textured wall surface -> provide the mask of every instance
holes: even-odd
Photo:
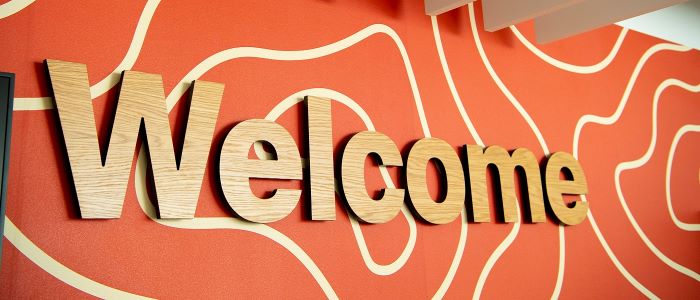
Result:
[[[490,34],[482,30],[480,2],[433,18],[424,15],[422,1],[326,0],[282,1],[95,1],[75,2],[14,0],[0,4],[0,70],[17,74],[7,209],[0,275],[0,298],[70,298],[143,296],[157,298],[320,298],[337,296],[341,298],[531,298],[692,297],[700,295],[700,157],[700,52],[612,26],[547,45],[535,45],[531,22]],[[443,138],[457,149],[464,144],[499,145],[509,149],[529,147],[541,161],[551,152],[566,151],[578,157],[588,178],[590,213],[581,225],[562,227],[550,218],[546,223],[472,223],[460,218],[446,225],[428,225],[415,219],[407,208],[386,225],[359,224],[338,199],[335,221],[309,222],[304,201],[284,220],[263,225],[235,219],[220,190],[215,166],[225,134],[235,123],[252,118],[269,118],[289,129],[304,154],[304,106],[297,103],[305,94],[331,98],[336,160],[349,135],[372,127],[390,136],[405,155],[412,142],[426,136]],[[79,219],[65,148],[44,64],[46,58],[87,64],[100,141],[104,145],[114,112],[120,71],[129,70],[162,74],[176,143],[182,143],[184,95],[192,79],[202,79],[226,84],[195,219],[180,221],[155,220],[148,192],[147,164],[136,149],[121,219],[102,221]],[[403,184],[395,168],[386,173],[368,168],[368,190]],[[302,188],[302,182],[253,181],[258,193],[280,186]]]

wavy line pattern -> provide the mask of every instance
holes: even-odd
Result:
[[[386,25],[374,24],[340,41],[317,48],[305,50],[285,51],[251,47],[232,48],[220,52],[209,57],[192,69],[180,82],[166,98],[166,102],[169,112],[189,87],[190,83],[200,77],[209,70],[226,61],[244,57],[251,57],[276,60],[308,60],[332,54],[350,47],[375,34],[382,33],[390,37],[400,51],[412,89],[424,134],[430,137],[430,132],[428,127],[414,74],[405,46],[395,31]],[[388,265],[377,264],[371,257],[358,223],[356,219],[351,218],[351,222],[363,259],[372,272],[379,275],[390,275],[397,271],[406,263],[415,245],[416,235],[415,222],[407,209],[403,206],[402,213],[407,219],[409,226],[409,240],[401,255],[392,263]],[[331,287],[313,264],[306,262],[305,266],[312,272],[328,297],[335,296]],[[325,96],[336,99],[350,99],[339,93],[330,93],[326,90],[312,90],[308,92],[316,92],[318,96]],[[296,250],[289,250],[302,261],[306,261],[304,255],[308,256],[300,248]],[[140,25],[150,23],[150,18],[141,17],[138,28],[148,28]],[[383,169],[382,174],[387,184],[392,184],[385,169]],[[282,114],[280,110],[276,109],[271,112],[271,116]],[[144,39],[140,39],[131,49],[135,47],[139,48]],[[162,224],[171,224],[165,220],[157,220]],[[360,106],[355,104],[352,108],[361,110]],[[295,245],[290,245],[288,249],[295,249]],[[273,233],[265,236],[272,239]],[[100,82],[108,82],[107,77]],[[374,127],[369,123],[368,130]],[[134,55],[138,55],[138,51],[133,51]],[[97,89],[97,84],[90,89]],[[91,92],[93,99],[97,96]],[[364,121],[370,120],[365,116]],[[135,61],[136,57],[129,59]],[[282,237],[276,238],[283,241]]]
[[[668,210],[672,220],[677,227],[683,230],[690,231],[700,231],[700,224],[685,223],[678,219],[672,206],[671,189],[671,180],[672,167],[677,146],[678,143],[684,135],[690,132],[700,132],[700,125],[693,124],[689,124],[680,128],[674,136],[669,152],[666,166],[665,179],[665,193]]]
[[[575,158],[579,159],[579,144],[581,132],[584,126],[589,123],[608,125],[615,123],[620,117],[628,100],[632,89],[643,67],[652,55],[662,51],[670,51],[683,52],[691,50],[687,47],[665,43],[661,43],[651,47],[643,54],[632,73],[619,104],[617,108],[613,114],[607,117],[592,115],[584,115],[579,119],[575,128],[572,151]],[[615,266],[620,272],[631,284],[648,298],[657,299],[660,298],[639,282],[621,263],[608,244],[594,218],[591,210],[589,210],[587,217],[600,243]],[[586,195],[581,196],[582,201],[588,201]]]
[[[166,105],[170,111],[181,97],[182,97],[189,87],[191,82],[199,78],[207,71],[221,63],[227,61],[240,58],[257,58],[287,61],[309,60],[329,55],[350,47],[375,34],[381,33],[386,35],[391,38],[399,50],[404,63],[406,73],[408,77],[423,131],[423,134],[426,138],[431,136],[428,124],[424,112],[423,105],[414,73],[406,48],[398,35],[393,29],[386,25],[382,24],[373,24],[348,37],[331,44],[311,49],[286,51],[252,47],[239,47],[227,49],[217,53],[207,58],[192,69],[180,82],[166,98]]]
[[[388,35],[400,52],[424,136],[431,136],[417,82],[407,49],[396,31],[384,24],[373,24],[335,42],[315,48],[299,50],[278,50],[253,47],[236,47],[223,50],[208,57],[192,68],[165,98],[169,112],[189,88],[190,83],[218,65],[239,58],[255,58],[282,61],[310,60],[331,55],[353,46],[376,34]],[[339,298],[331,284],[316,263],[294,240],[270,226],[250,223],[233,218],[197,218],[186,220],[162,220],[157,218],[145,187],[147,162],[143,155],[145,150],[141,148],[138,156],[135,182],[138,202],[145,214],[153,221],[168,227],[191,230],[214,229],[240,230],[264,236],[288,250],[309,272],[327,297],[333,299]],[[94,281],[70,269],[53,258],[30,241],[7,217],[5,236],[26,257],[53,276],[76,288],[100,298],[143,298],[138,295],[116,289]],[[700,92],[700,85],[693,86],[675,79],[667,79],[658,87],[654,97],[651,141],[646,153],[637,160],[621,163],[615,169],[615,185],[618,197],[628,219],[643,242],[666,265],[700,282],[699,274],[667,258],[646,235],[628,207],[620,186],[619,177],[623,171],[640,167],[648,162],[656,145],[658,98],[665,88],[675,85],[693,92]],[[416,246],[417,227],[410,210],[404,205],[401,210],[408,223],[409,237],[400,255],[392,263],[380,264],[373,259],[360,225],[356,218],[348,212],[351,228],[363,262],[373,274],[384,276],[395,274],[406,265]],[[104,94],[118,83],[120,73],[133,67],[138,58],[148,30],[160,0],[149,0],[142,11],[128,49],[115,70],[90,88],[92,99]],[[642,56],[632,72],[617,109],[611,116],[584,115],[579,119],[574,132],[573,155],[578,158],[580,136],[586,123],[613,125],[620,118],[639,73],[651,56],[662,51],[686,52],[688,48],[670,44],[657,44],[648,49]],[[489,61],[477,29],[473,4],[468,4],[468,12],[472,35],[480,58],[494,83],[526,122],[547,156],[549,151],[545,138],[529,114],[500,78]],[[545,63],[570,73],[589,74],[600,72],[608,67],[618,54],[629,31],[622,29],[609,53],[603,60],[588,66],[574,65],[549,56],[526,39],[514,25],[509,29],[526,48]],[[376,130],[370,117],[353,99],[339,92],[325,88],[311,88],[294,93],[277,104],[265,118],[273,121],[299,102],[306,94],[331,98],[348,107],[361,119],[368,130]],[[436,17],[430,17],[433,37],[442,71],[455,105],[465,126],[478,145],[485,145],[470,117],[454,82],[444,50]],[[438,299],[444,298],[456,275],[467,245],[468,229],[466,207],[462,212],[459,240],[448,270],[433,298]],[[490,255],[481,270],[473,294],[473,299],[479,299],[492,269],[515,240],[522,225],[517,221],[505,238]],[[685,133],[700,130],[700,125],[686,125],[677,132],[672,143],[666,167],[666,201],[672,221],[681,229],[689,231],[700,231],[700,224],[686,224],[677,219],[672,207],[670,189],[670,177],[673,158],[678,142]],[[616,257],[589,210],[588,217],[598,240],[617,269],[632,285],[649,298],[658,298],[654,293],[640,283]],[[564,278],[566,250],[564,226],[558,227],[559,253],[556,283],[551,298],[556,299],[560,295]],[[53,100],[48,97],[16,98],[14,111],[53,109]],[[29,6],[33,0],[13,0],[0,6],[0,19],[10,16]],[[394,187],[386,168],[380,167],[380,173],[387,187]],[[257,144],[255,150],[259,157],[270,156]]]
[[[640,167],[649,161],[656,146],[657,134],[657,129],[658,105],[660,96],[666,88],[673,86],[679,87],[690,92],[696,93],[700,92],[700,85],[691,85],[676,79],[667,79],[661,83],[655,92],[653,100],[652,127],[652,134],[650,143],[644,155],[638,159],[621,163],[616,166],[615,171],[615,186],[618,197],[628,219],[639,236],[647,247],[664,263],[675,270],[700,282],[700,275],[687,267],[683,266],[672,260],[659,250],[643,231],[631,212],[624,197],[620,184],[620,174],[624,171]]]
[[[156,9],[161,0],[150,0],[146,3],[138,22],[128,49],[122,60],[111,73],[94,85],[90,87],[91,98],[94,99],[102,95],[111,89],[119,82],[121,74],[124,70],[130,70],[136,62],[144,42],[147,31]],[[13,111],[36,110],[54,109],[53,100],[49,97],[20,98],[15,99]]]
[[[146,170],[147,164],[145,158],[145,148],[142,147],[139,153],[139,157],[137,163],[135,186],[138,201],[141,208],[151,220],[163,225],[170,227],[184,229],[230,229],[248,231],[265,237],[276,242],[284,247],[299,260],[315,279],[325,294],[330,299],[338,299],[333,289],[321,271],[308,254],[291,239],[278,231],[264,224],[257,224],[244,221],[240,219],[225,217],[200,218],[171,220],[157,219],[155,209],[151,204],[146,187]]]
[[[539,58],[551,65],[565,71],[581,74],[590,74],[599,72],[606,68],[614,59],[618,52],[627,34],[628,30],[627,28],[622,28],[619,35],[609,53],[605,58],[596,64],[585,66],[576,65],[567,63],[552,57],[545,53],[530,42],[515,26],[511,25],[509,28],[520,42],[529,50]]]
[[[224,62],[240,58],[256,58],[285,61],[304,60],[309,60],[329,55],[348,48],[376,34],[384,34],[391,38],[399,50],[403,60],[415,102],[424,135],[430,138],[430,132],[423,108],[422,102],[411,63],[405,47],[397,33],[388,26],[381,24],[373,24],[344,39],[321,47],[305,50],[294,50],[290,51],[276,50],[252,47],[240,47],[227,49],[210,56],[193,68],[170,93],[166,98],[166,104],[169,112],[187,90],[192,81],[198,79],[209,70]],[[389,275],[399,270],[406,262],[415,243],[415,222],[405,206],[401,211],[409,222],[409,244],[404,249],[398,259],[389,265],[383,266],[374,262],[363,239],[358,241],[363,259],[372,272],[378,275]],[[362,236],[358,222],[353,220],[353,231],[358,238]],[[387,173],[382,173],[387,184],[391,183]],[[273,115],[280,112],[272,111]],[[338,97],[343,95],[334,94]]]
[[[543,52],[527,40],[514,25],[509,27],[520,42],[535,55],[549,64],[560,69],[574,73],[587,74],[598,72],[606,68],[616,56],[629,29],[622,28],[618,38],[607,56],[596,64],[588,66],[577,66],[560,61]],[[625,168],[616,169],[616,189],[627,216],[637,232],[648,247],[665,263],[680,272],[698,280],[698,274],[672,261],[660,252],[646,236],[634,219],[627,206],[619,186],[619,173]],[[627,87],[623,96],[624,100],[613,115],[616,121],[622,111],[621,109],[628,98],[633,83],[647,59],[656,52],[664,50],[671,50],[686,51],[691,49],[682,46],[674,47],[670,44],[659,44],[647,51],[640,60]],[[605,241],[589,211],[589,218],[599,240],[618,269],[624,269]],[[619,270],[630,282],[647,296],[651,298],[657,297],[645,288],[625,270]],[[692,228],[687,226],[692,224],[679,224],[677,219],[671,207],[669,187],[670,183],[669,175],[667,175],[667,201],[672,219],[680,228]],[[574,155],[578,158],[577,154],[579,137],[582,126],[579,119],[574,139]],[[664,89],[669,85],[683,84],[685,89],[694,90],[686,84],[669,79],[662,84]],[[659,89],[654,99],[655,105],[658,100],[658,95],[663,89]],[[654,131],[653,139],[654,143],[656,131]],[[587,201],[585,196],[581,196],[583,200]],[[656,119],[654,119],[654,126],[656,126]],[[656,115],[656,105],[655,107],[654,113]],[[673,160],[669,159],[669,163]]]
[[[573,156],[578,158],[579,143],[581,131],[586,124],[591,123],[606,125],[610,125],[617,121],[620,117],[628,100],[633,87],[642,69],[651,56],[659,52],[664,51],[686,52],[691,50],[691,48],[674,44],[664,43],[660,43],[651,47],[643,54],[632,73],[617,108],[612,115],[605,117],[594,115],[583,115],[578,121],[575,129],[573,143]]]
[[[488,58],[485,53],[476,25],[473,3],[468,4],[470,24],[474,40],[479,54],[488,72],[491,76],[495,83],[510,102],[527,123],[536,137],[546,156],[549,155],[550,152],[543,136],[537,125],[517,99],[510,91],[500,78],[493,68]]]
[[[384,265],[376,263],[372,257],[363,235],[360,225],[356,217],[352,214],[348,212],[349,217],[352,229],[362,257],[365,264],[374,274],[385,276],[393,274],[402,268],[408,260],[415,246],[417,236],[417,232],[415,220],[405,205],[400,209],[409,226],[409,237],[407,243],[398,258],[391,263]],[[346,95],[330,89],[324,88],[313,88],[300,91],[288,97],[273,108],[268,114],[265,119],[274,121],[294,105],[300,102],[307,95],[315,95],[332,99],[343,104],[349,108],[361,119],[368,131],[377,131],[370,117],[362,108],[359,104]],[[387,187],[392,188],[396,188],[385,166],[379,166],[380,173]],[[271,155],[263,150],[262,145],[256,144],[255,150],[258,157],[266,157],[266,159],[271,159]]]
[[[437,16],[431,16],[431,22],[433,31],[433,35],[444,76],[447,82],[455,104],[470,134],[477,144],[483,147],[484,143],[475,128],[464,107],[452,77],[444,52],[437,20]],[[439,299],[443,298],[453,280],[463,256],[467,241],[467,235],[468,227],[466,206],[462,212],[462,223],[460,229],[460,235],[456,252],[449,269],[448,275],[432,299]]]
[[[468,4],[470,22],[472,34],[480,57],[483,63],[494,82],[527,123],[531,130],[535,135],[545,155],[549,155],[549,149],[538,127],[527,112],[515,97],[509,90],[497,74],[491,64],[484,50],[476,25],[473,3]],[[493,267],[500,258],[515,240],[520,229],[521,220],[515,223],[511,231],[490,256],[481,272],[473,295],[473,299],[479,299],[486,281]],[[563,282],[565,255],[564,227],[560,224],[558,229],[559,231],[559,256],[557,278],[552,296],[552,298],[558,298],[560,293]],[[520,214],[519,205],[517,214]]]

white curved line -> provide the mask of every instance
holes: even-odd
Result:
[[[400,210],[406,219],[409,227],[409,237],[407,243],[399,257],[394,261],[386,265],[379,264],[374,261],[370,253],[362,232],[360,224],[354,215],[348,212],[351,226],[363,260],[367,267],[375,274],[384,276],[393,274],[399,270],[404,266],[411,254],[415,246],[417,235],[416,223],[413,216],[404,204]],[[359,116],[369,131],[376,131],[373,122],[359,104],[346,95],[336,91],[324,88],[313,88],[297,92],[289,96],[274,107],[265,118],[273,121],[280,117],[288,109],[302,101],[304,96],[311,95],[329,98],[339,102],[351,109],[355,114]],[[379,169],[385,183],[390,188],[396,188],[385,166],[380,166]],[[258,157],[266,157],[270,158],[270,154],[265,151],[260,144],[255,144],[255,150]]]
[[[416,223],[410,211],[404,206],[401,207],[401,212],[406,219],[409,227],[409,238],[406,245],[397,259],[390,263],[385,265],[379,264],[375,262],[370,253],[358,220],[354,215],[348,212],[348,214],[353,232],[356,240],[363,260],[365,264],[371,272],[377,275],[384,276],[390,275],[401,269],[405,264],[412,253],[415,246],[417,234]],[[384,167],[382,174],[383,175],[385,182],[388,175]],[[388,183],[387,186],[392,187]]]
[[[189,86],[191,81],[197,79],[210,69],[226,61],[243,57],[252,57],[279,60],[303,60],[312,59],[338,52],[351,46],[377,33],[384,33],[392,39],[400,50],[414,98],[422,128],[425,136],[429,138],[430,134],[412,67],[406,49],[397,33],[388,26],[381,24],[374,24],[344,39],[328,45],[312,49],[287,51],[248,47],[233,48],[222,51],[207,58],[190,71],[171,92],[166,99],[169,112]],[[412,252],[410,245],[415,244],[415,234],[409,234],[409,241],[406,247],[398,259],[389,265],[380,265],[372,261],[363,239],[359,243],[360,251],[369,268],[379,275],[387,275],[395,272],[403,266]],[[363,234],[359,229],[359,224],[354,224],[353,231],[360,238]],[[403,207],[402,212],[408,218],[413,216]],[[409,228],[415,232],[415,225],[409,221]],[[387,172],[383,176],[391,182]]]
[[[135,298],[140,296],[121,291],[98,283],[65,267],[35,245],[13,225],[6,227],[5,234],[17,249],[40,267],[58,279],[80,290],[100,298]],[[91,98],[95,98],[109,90],[119,81],[119,77],[122,71],[130,69],[135,62],[141,49],[150,22],[160,0],[148,0],[140,17],[128,50],[123,59],[112,73],[90,88]],[[41,97],[23,98],[19,97],[15,99],[13,111],[32,110],[40,110],[53,109],[54,105],[51,97]],[[5,15],[8,11],[2,9],[11,7],[20,10],[34,1],[20,1],[16,0],[0,6],[0,18],[8,16],[16,12]],[[7,222],[11,224],[10,218],[6,218]],[[25,6],[19,7],[20,3]]]
[[[111,74],[101,80],[101,81],[90,87],[91,98],[93,99],[103,94],[112,88],[119,82],[121,74],[124,70],[130,70],[136,62],[140,52],[149,26],[156,9],[160,2],[160,0],[149,0],[146,4],[141,14],[131,42],[126,54],[120,63]]]
[[[492,269],[496,263],[514,241],[519,231],[521,223],[520,221],[515,222],[513,228],[506,237],[499,245],[489,257],[482,270],[479,276],[472,298],[474,300],[480,299],[483,288],[488,277]],[[516,206],[518,215],[520,214],[520,210],[519,206]]]
[[[8,2],[1,5],[0,6],[0,19],[2,19],[10,16],[22,10],[34,2],[36,0],[13,0]]]
[[[455,251],[455,256],[454,256],[447,273],[440,286],[433,297],[430,299],[443,299],[455,276],[464,253],[464,250],[466,246],[468,234],[468,226],[467,211],[465,206],[461,213],[461,221],[460,234],[457,248]]]
[[[119,82],[121,74],[124,70],[130,70],[136,62],[142,47],[150,23],[160,0],[149,0],[146,4],[141,14],[128,49],[122,60],[116,68],[108,75],[90,88],[91,99],[94,99],[108,91]],[[14,111],[33,110],[38,110],[53,109],[54,105],[51,97],[16,97],[13,109]]]
[[[606,68],[613,60],[617,54],[628,32],[628,28],[622,28],[616,41],[609,53],[604,59],[594,65],[582,66],[567,63],[552,57],[544,52],[534,45],[512,24],[509,28],[520,42],[535,55],[552,66],[569,72],[583,74],[589,74],[598,72]]]
[[[205,72],[226,61],[241,58],[257,58],[275,60],[288,61],[309,60],[329,55],[340,51],[350,47],[360,42],[373,35],[382,33],[390,37],[399,50],[402,58],[409,81],[422,127],[424,136],[429,137],[431,136],[425,115],[420,95],[415,77],[406,48],[397,33],[391,28],[383,24],[373,24],[343,39],[330,44],[315,48],[303,50],[276,50],[253,47],[239,47],[227,49],[210,56],[196,66],[180,81],[166,98],[166,103],[169,111],[172,108],[188,89],[192,81],[201,77]]]
[[[651,47],[643,54],[632,73],[629,80],[619,104],[614,113],[607,117],[588,114],[583,116],[579,119],[575,128],[573,147],[573,156],[578,159],[578,149],[580,136],[582,128],[588,123],[594,123],[604,125],[610,125],[617,121],[621,115],[628,100],[632,89],[643,67],[651,56],[656,53],[662,51],[668,51],[685,52],[692,49],[684,46],[666,43],[660,43]]]
[[[4,236],[25,256],[39,267],[51,275],[69,285],[96,297],[106,299],[152,299],[116,289],[97,282],[74,271],[57,261],[37,246],[23,234],[6,215],[5,220]]]
[[[165,226],[182,229],[230,229],[246,231],[261,235],[268,238],[282,246],[286,249],[299,260],[315,279],[327,297],[334,299],[338,298],[331,286],[319,268],[302,248],[297,245],[293,240],[273,228],[263,224],[252,223],[229,217],[198,217],[191,219],[157,219],[155,209],[152,205],[147,192],[146,185],[146,173],[147,163],[145,158],[145,148],[141,147],[137,161],[135,176],[135,188],[138,201],[141,208],[148,217],[153,221]]]
[[[557,277],[554,290],[550,298],[552,300],[559,299],[563,283],[564,277],[565,268],[566,252],[566,246],[564,226],[563,224],[559,224],[558,232],[559,236],[559,257],[558,262]]]
[[[509,90],[492,67],[489,60],[484,51],[482,43],[479,36],[474,15],[473,3],[468,4],[470,16],[470,23],[473,35],[477,48],[479,54],[488,72],[491,76],[495,83],[510,102],[516,109],[527,123],[535,135],[546,156],[550,153],[550,152],[542,135],[538,127],[531,117],[516,98]]]
[[[668,210],[673,221],[676,226],[683,230],[690,231],[700,231],[700,224],[694,223],[685,223],[678,219],[672,207],[671,194],[671,181],[670,179],[672,170],[672,166],[678,142],[687,132],[700,132],[700,125],[694,124],[690,124],[684,126],[678,130],[673,139],[669,153],[666,167],[665,184],[665,191]]]
[[[617,109],[613,114],[607,117],[603,117],[589,114],[582,116],[577,123],[574,134],[572,153],[575,158],[579,158],[578,152],[579,141],[581,132],[584,126],[589,123],[593,123],[607,125],[614,123],[619,118],[623,111],[632,89],[642,68],[651,56],[656,53],[662,51],[667,51],[685,52],[690,50],[690,48],[682,46],[666,43],[661,43],[651,47],[643,54],[632,73]],[[611,249],[599,228],[590,209],[588,210],[587,217],[599,241],[610,259],[621,274],[637,289],[642,293],[649,298],[658,299],[656,295],[640,283],[622,264]],[[582,201],[587,201],[586,195],[581,195]]]
[[[483,147],[484,143],[475,128],[464,107],[461,99],[454,83],[444,52],[437,20],[436,16],[431,16],[431,21],[434,39],[436,47],[441,64],[444,76],[447,82],[454,101],[462,119],[476,143]],[[463,256],[467,241],[467,235],[468,225],[466,205],[462,212],[462,221],[460,229],[460,235],[457,248],[449,269],[447,275],[433,297],[433,299],[442,299],[446,293],[453,280]]]
[[[470,24],[474,40],[481,59],[490,75],[498,87],[527,123],[531,130],[536,136],[539,143],[545,155],[549,155],[549,149],[537,125],[531,117],[505,85],[493,68],[488,58],[485,53],[476,25],[473,3],[469,3],[468,6],[470,20]],[[514,225],[507,237],[499,245],[490,256],[481,272],[473,295],[473,299],[479,299],[486,280],[492,269],[495,264],[514,241],[520,229],[520,220],[514,224]],[[565,236],[563,224],[559,224],[559,256],[556,283],[551,298],[556,299],[559,297],[563,283],[563,279],[565,266]]]
[[[477,144],[483,147],[486,146],[476,130],[464,106],[458,91],[457,90],[447,62],[442,43],[438,24],[436,16],[431,16],[431,24],[432,26],[434,39],[442,69],[450,91],[452,95],[455,104],[465,125]]]
[[[373,24],[343,39],[327,45],[315,48],[303,50],[276,50],[253,47],[238,47],[226,49],[206,58],[186,74],[169,94],[166,98],[166,103],[169,112],[188,89],[192,81],[198,79],[206,72],[224,62],[240,58],[255,58],[286,61],[309,60],[329,55],[348,48],[376,34],[382,33],[390,37],[400,51],[414,99],[424,136],[429,137],[431,136],[414,73],[406,48],[397,33],[391,28],[383,24]],[[388,265],[380,265],[373,261],[365,243],[363,239],[358,239],[359,247],[363,258],[372,272],[379,275],[388,275],[394,273],[403,266],[413,250],[408,248],[413,238],[409,234],[409,243],[397,260]],[[356,237],[362,237],[362,233],[356,220],[350,217]],[[412,220],[412,215],[404,206],[401,211],[408,220]],[[387,173],[382,173],[387,184],[392,183]],[[409,221],[409,229],[416,227]],[[338,93],[338,97],[348,97]],[[256,147],[257,152],[261,150]],[[259,154],[264,155],[261,151]]]
[[[592,214],[590,209],[588,210],[587,217],[600,243],[611,260],[620,273],[627,279],[629,283],[633,285],[634,287],[648,298],[651,299],[661,299],[648,289],[637,280],[622,264],[618,259],[610,247],[599,228]],[[587,199],[585,195],[581,195],[582,201],[587,202]]]
[[[648,162],[651,157],[656,146],[657,134],[657,127],[658,105],[660,96],[667,87],[676,86],[684,89],[688,91],[696,93],[700,92],[700,85],[693,86],[676,79],[666,79],[658,86],[655,92],[653,101],[652,134],[650,143],[646,151],[642,157],[632,161],[623,162],[617,165],[615,169],[615,186],[618,197],[627,217],[637,234],[657,258],[673,269],[700,282],[700,275],[692,270],[674,261],[661,252],[648,237],[640,226],[631,212],[624,197],[620,184],[620,175],[623,171],[640,167]]]
[[[29,111],[42,110],[55,109],[52,97],[36,97],[28,98],[15,98],[13,105],[13,111]]]

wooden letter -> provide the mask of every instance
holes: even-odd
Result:
[[[310,185],[311,220],[335,220],[335,184],[333,160],[333,144],[332,135],[331,104],[330,99],[308,96],[306,98],[307,108],[308,130],[309,175]]]
[[[497,146],[491,146],[483,150],[479,145],[467,145],[466,147],[474,217],[474,222],[490,222],[490,209],[488,196],[486,172],[488,165],[494,164],[498,170],[504,216],[505,222],[517,222],[519,218],[517,211],[517,198],[515,193],[514,178],[515,167],[520,166],[524,169],[526,176],[531,222],[545,222],[545,213],[540,170],[536,159],[532,152],[524,148],[518,148],[510,156],[504,148]]]
[[[425,138],[418,141],[411,147],[406,166],[407,188],[409,192],[411,204],[418,214],[426,221],[435,224],[447,224],[459,216],[465,200],[465,182],[463,169],[459,157],[448,143],[442,140],[434,138]],[[446,188],[445,199],[440,202],[433,201],[429,194],[426,179],[426,168],[432,158],[439,160],[444,167],[445,173],[442,179],[446,181]]]
[[[238,124],[229,132],[222,147],[219,166],[221,186],[227,201],[233,210],[243,218],[252,222],[265,223],[279,220],[287,216],[296,206],[301,194],[301,190],[275,189],[273,196],[267,199],[260,199],[252,193],[249,183],[249,178],[286,179],[302,180],[301,158],[295,141],[284,127],[272,121],[261,119],[251,119]],[[256,141],[266,141],[273,146],[277,155],[277,160],[248,159],[248,154],[251,147]]]
[[[374,153],[378,155],[380,164],[387,166],[403,166],[402,158],[398,149],[394,142],[383,133],[364,131],[354,135],[347,144],[343,153],[342,162],[342,184],[345,197],[351,209],[359,219],[369,223],[384,223],[389,221],[397,215],[402,205],[405,194],[404,189],[384,188],[382,196],[378,199],[373,199],[367,194],[364,175],[365,159],[369,154]]]
[[[569,208],[563,199],[562,194],[584,195],[588,192],[586,177],[578,161],[570,154],[563,152],[558,152],[551,155],[547,163],[545,176],[548,199],[549,204],[556,217],[563,223],[569,225],[575,225],[580,223],[586,218],[589,207],[588,202],[576,201],[573,207]],[[560,180],[561,169],[567,168],[573,176],[572,180]]]
[[[161,218],[193,218],[202,180],[223,90],[222,84],[199,81],[195,82],[181,160],[179,168],[176,162],[165,99],[160,75],[128,71],[124,72],[111,136],[105,162],[102,161],[95,126],[95,122],[91,100],[86,65],[52,60],[46,60],[68,155],[82,218],[116,218],[120,216],[136,144],[142,123],[145,130],[153,171],[159,209]]]

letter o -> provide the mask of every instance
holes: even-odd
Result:
[[[433,224],[446,224],[458,217],[464,205],[465,197],[465,181],[463,168],[459,157],[448,143],[440,139],[434,138],[425,138],[418,141],[411,147],[406,165],[407,188],[410,196],[410,203],[422,219]],[[440,202],[433,201],[429,194],[426,179],[426,168],[431,159],[436,159],[441,162],[445,170],[444,177],[440,180],[446,180],[446,191],[444,200]]]

